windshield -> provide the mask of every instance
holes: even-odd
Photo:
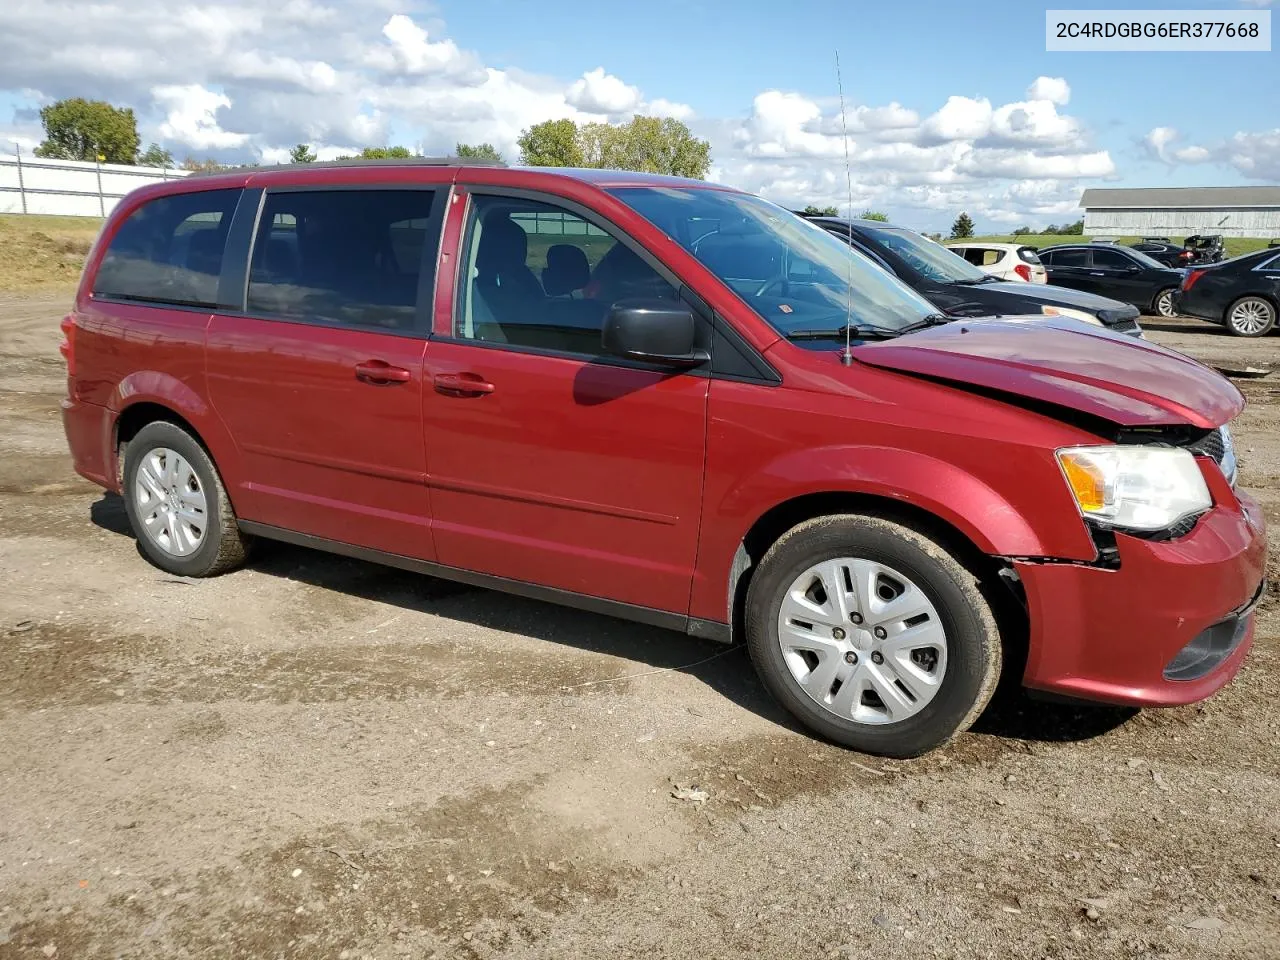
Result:
[[[859,232],[873,243],[883,246],[903,260],[913,269],[925,278],[937,282],[975,282],[983,280],[989,276],[952,250],[910,231],[898,228],[869,227],[859,223]]]
[[[897,331],[938,312],[936,308],[874,263],[817,226],[761,198],[732,191],[696,188],[628,187],[610,191],[686,249],[784,337],[820,329],[841,333],[846,322]]]

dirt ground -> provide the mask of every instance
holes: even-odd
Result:
[[[1280,603],[1268,599],[1254,650],[1237,682],[1202,707],[1137,713],[1004,699],[952,748],[917,761],[891,763],[826,746],[798,731],[761,691],[741,650],[282,545],[262,550],[247,570],[191,583],[162,574],[139,558],[119,502],[72,475],[57,411],[64,384],[57,329],[67,294],[0,298],[0,958],[512,958],[740,957],[1175,958],[1280,956],[1280,721]],[[1245,479],[1280,530],[1280,373],[1242,384],[1251,404],[1236,426]],[[1280,364],[1280,337],[1241,342],[1199,322],[1152,323],[1152,337],[1212,362]],[[704,804],[673,799],[673,789],[696,784],[710,795]]]

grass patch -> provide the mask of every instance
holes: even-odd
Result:
[[[23,292],[45,288],[69,287],[77,283],[86,256],[102,225],[102,219],[94,218],[10,214],[0,216],[0,292]]]
[[[1092,238],[1088,236],[1072,235],[1043,235],[1035,234],[1022,236],[1002,235],[992,235],[969,238],[962,242],[1023,243],[1038,248],[1061,244],[1088,242]],[[1223,237],[1227,257],[1230,258],[1266,248],[1270,242],[1269,238],[1247,238]],[[1140,240],[1138,236],[1116,238],[1122,245],[1129,245]],[[1182,237],[1174,237],[1170,240],[1175,244],[1181,242]]]

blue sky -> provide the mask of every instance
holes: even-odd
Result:
[[[1043,3],[838,3],[825,0],[625,3],[362,0],[281,0],[265,8],[252,0],[211,0],[187,9],[151,0],[71,2],[5,5],[0,10],[0,137],[31,143],[41,135],[32,111],[55,98],[83,94],[135,107],[145,141],[160,141],[176,155],[277,159],[290,144],[305,139],[330,154],[370,143],[399,143],[439,152],[457,141],[491,140],[510,155],[521,127],[556,116],[617,122],[636,112],[678,116],[713,144],[714,177],[789,204],[842,202],[844,182],[833,57],[840,50],[852,137],[856,209],[871,206],[919,229],[943,229],[962,207],[989,229],[1072,219],[1083,187],[1280,182],[1280,64],[1275,53],[1051,53],[1045,51]],[[1126,8],[1256,9],[1264,3],[1165,2]]]

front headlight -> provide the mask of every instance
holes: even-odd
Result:
[[[1102,322],[1098,317],[1085,311],[1050,305],[1042,305],[1041,310],[1042,314],[1050,316],[1062,316],[1078,320],[1096,326],[1101,326]]]
[[[1166,530],[1185,518],[1207,511],[1213,503],[1195,457],[1184,449],[1147,446],[1109,445],[1059,449],[1056,455],[1082,516],[1103,522],[1108,526],[1146,532]]]

